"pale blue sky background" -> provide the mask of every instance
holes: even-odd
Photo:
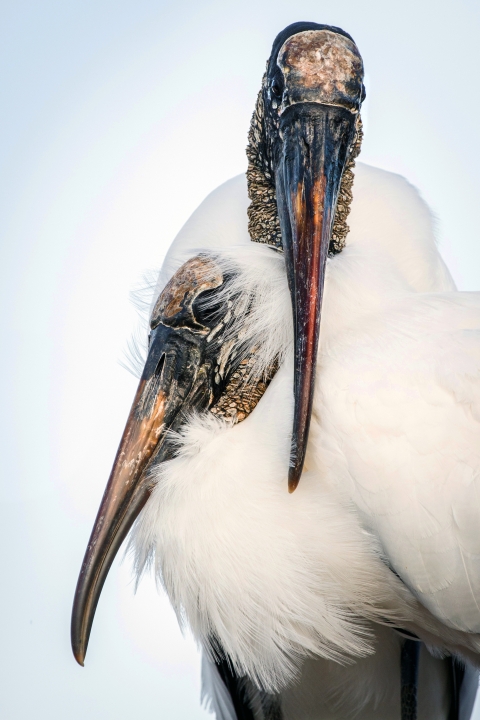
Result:
[[[361,160],[405,174],[419,188],[436,214],[443,252],[461,288],[480,289],[480,235],[478,225],[480,170],[479,112],[480,4],[472,1],[404,0],[400,3],[356,0],[252,0],[207,2],[127,0],[0,0],[0,151],[1,433],[3,474],[0,506],[2,542],[0,717],[4,720],[85,720],[162,718],[192,720],[208,717],[199,705],[199,662],[192,640],[182,638],[165,600],[157,597],[153,583],[146,580],[134,597],[128,561],[113,567],[99,605],[85,670],[75,665],[69,649],[69,613],[79,566],[137,382],[117,364],[137,320],[127,297],[145,270],[159,267],[169,242],[202,198],[218,184],[245,169],[246,130],[274,35],[291,21],[311,20],[339,25],[353,35],[363,55],[368,75],[367,131]]]

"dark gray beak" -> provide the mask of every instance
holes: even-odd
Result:
[[[152,316],[152,328],[147,359],[92,532],[82,565],[75,594],[71,623],[71,640],[73,653],[78,663],[83,665],[96,607],[110,567],[122,543],[149,497],[152,487],[148,470],[152,462],[161,462],[171,457],[172,451],[168,441],[168,431],[177,429],[188,412],[205,410],[213,402],[215,390],[210,379],[214,376],[207,338],[212,328],[199,322],[194,313],[194,302],[201,293],[219,287],[223,281],[220,271],[213,261],[200,257],[188,261],[167,286],[160,297]]]
[[[292,459],[289,471],[289,491],[293,492],[298,484],[303,468],[312,409],[326,261],[331,240],[337,199],[342,176],[355,135],[355,115],[345,108],[309,103],[292,105],[281,116],[281,131],[283,135],[283,153],[277,167],[276,180],[277,201],[289,284],[293,306],[295,362],[294,381],[294,423],[292,437]]]

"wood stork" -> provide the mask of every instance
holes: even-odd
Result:
[[[399,177],[365,166],[357,166],[349,235],[346,221],[352,197],[353,166],[362,138],[360,108],[364,96],[362,59],[350,35],[335,27],[296,22],[276,37],[251,122],[247,178],[234,178],[207,198],[176,238],[165,261],[151,314],[148,356],[81,569],[72,614],[72,647],[79,664],[83,664],[96,605],[112,560],[131,528],[138,576],[152,564],[182,622],[190,625],[205,653],[205,683],[218,718],[330,719],[469,718],[475,695],[480,648],[478,496],[479,441],[480,296],[458,292],[435,247],[428,211],[414,190]]]

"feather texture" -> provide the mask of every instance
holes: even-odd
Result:
[[[378,632],[371,624],[391,622],[414,630],[434,646],[462,652],[472,659],[479,650],[480,613],[474,597],[478,594],[480,546],[476,539],[478,452],[478,393],[480,306],[477,294],[459,294],[436,248],[429,211],[414,189],[400,177],[358,164],[347,245],[342,254],[328,260],[316,391],[306,471],[293,497],[286,492],[292,418],[291,308],[281,254],[250,242],[247,230],[247,196],[244,176],[228,182],[208,197],[176,237],[160,274],[156,294],[186,259],[200,252],[212,253],[232,280],[229,293],[251,311],[235,314],[228,335],[241,352],[257,348],[259,371],[278,356],[283,364],[257,407],[244,422],[234,427],[209,415],[190,417],[176,438],[177,457],[151,470],[156,486],[136,525],[132,539],[138,576],[152,563],[182,623],[188,622],[212,660],[219,644],[231,659],[235,670],[273,692],[302,677],[305,659],[314,656],[346,663],[375,652]]]

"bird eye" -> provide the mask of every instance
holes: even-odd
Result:
[[[279,80],[278,79],[274,79],[271,85],[271,92],[275,97],[279,98],[281,97],[283,92],[281,84]]]

